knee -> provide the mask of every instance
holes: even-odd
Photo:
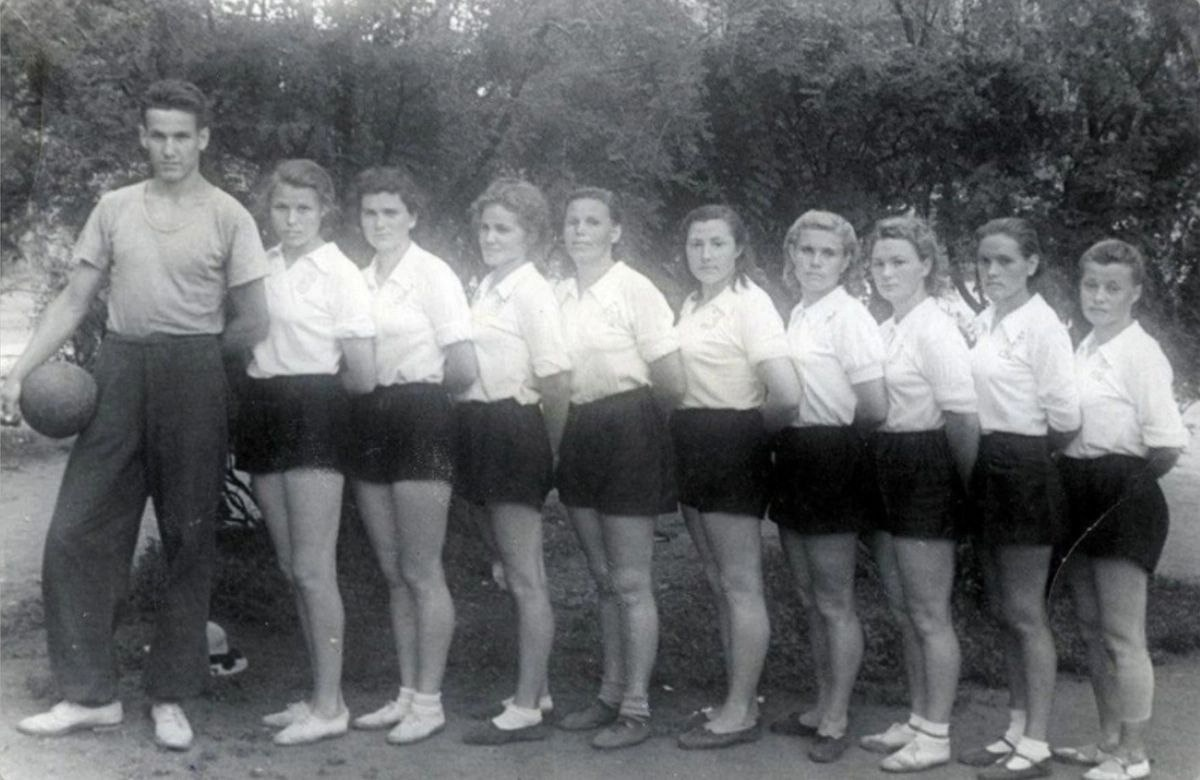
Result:
[[[944,609],[936,606],[922,604],[911,606],[908,610],[908,620],[917,634],[922,637],[930,637],[942,634],[948,631],[953,631],[948,608]]]
[[[1149,661],[1149,655],[1144,636],[1139,630],[1128,630],[1121,627],[1105,627],[1101,633],[1102,640],[1105,651],[1112,663],[1119,668]]]
[[[1010,631],[1024,637],[1038,635],[1043,633],[1048,629],[1045,611],[1038,599],[1026,601],[1010,601],[1003,605],[1001,612],[1003,623]]]
[[[616,591],[610,570],[605,566],[591,566],[589,569],[593,580],[596,586],[600,598],[612,598],[616,596]]]
[[[652,600],[651,579],[649,572],[636,569],[614,569],[611,575],[612,588],[617,598],[626,606],[636,606]]]
[[[763,600],[763,592],[761,578],[750,572],[734,570],[719,575],[720,590],[732,606],[754,606],[760,604]]]
[[[288,568],[285,575],[292,587],[305,593],[317,593],[336,586],[336,579],[331,568],[311,562],[297,561]]]
[[[814,600],[814,607],[824,622],[830,625],[845,625],[856,621],[856,614],[852,594],[840,593],[816,593]]]
[[[548,597],[547,586],[544,576],[537,572],[531,572],[521,571],[506,567],[505,576],[509,591],[517,602],[525,603]]]
[[[412,563],[400,566],[399,576],[397,585],[411,592],[415,598],[421,599],[437,592],[445,588],[444,576],[440,561],[434,560],[427,563]]]

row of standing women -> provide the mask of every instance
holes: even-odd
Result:
[[[1147,776],[1144,736],[1154,684],[1143,633],[1146,581],[1165,539],[1167,512],[1155,479],[1172,466],[1187,437],[1171,395],[1171,370],[1157,345],[1131,317],[1145,265],[1135,249],[1116,240],[1098,243],[1080,258],[1082,309],[1095,328],[1073,354],[1066,329],[1028,283],[1042,262],[1035,232],[1022,219],[993,220],[978,231],[978,272],[990,305],[975,321],[971,349],[931,295],[945,261],[927,224],[909,216],[877,223],[864,249],[876,289],[894,311],[881,326],[841,283],[860,255],[854,228],[837,214],[807,211],[787,233],[788,274],[802,293],[786,327],[759,284],[745,225],[727,206],[704,206],[685,217],[681,233],[692,289],[677,318],[652,282],[613,256],[623,217],[612,192],[586,187],[568,196],[561,236],[576,273],[553,286],[538,269],[554,232],[546,199],[528,182],[502,178],[471,207],[486,274],[469,302],[449,266],[410,240],[424,207],[410,179],[397,169],[370,169],[357,178],[352,203],[375,258],[362,272],[321,236],[336,204],[329,174],[310,161],[292,160],[276,168],[265,194],[271,225],[281,244],[270,252],[270,336],[255,348],[237,436],[238,463],[250,473],[283,570],[293,585],[313,673],[312,695],[264,718],[279,744],[300,744],[358,729],[387,729],[390,743],[415,743],[444,728],[440,691],[455,616],[440,559],[452,489],[484,512],[517,610],[517,689],[463,738],[474,745],[542,739],[553,703],[546,679],[554,626],[542,553],[541,504],[556,484],[597,586],[603,650],[599,691],[589,706],[558,719],[560,729],[595,730],[595,748],[634,746],[651,735],[648,687],[657,648],[658,616],[651,579],[654,517],[680,506],[716,600],[728,687],[723,701],[697,712],[678,741],[683,748],[715,748],[760,738],[757,687],[770,636],[762,583],[760,521],[770,511],[807,612],[818,686],[816,703],[771,725],[775,732],[809,736],[812,761],[836,761],[849,746],[849,707],[864,648],[853,592],[858,537],[867,532],[903,639],[911,706],[910,718],[859,742],[885,755],[880,768],[905,773],[950,761],[949,727],[960,655],[949,608],[958,538],[974,535],[1004,636],[1010,693],[1010,726],[997,742],[958,755],[985,779],[1049,775],[1047,732],[1056,661],[1043,600],[1054,550],[1069,542],[1068,569],[1100,704],[1101,737],[1095,745],[1056,750],[1062,759],[1090,765],[1088,780]],[[396,697],[351,722],[340,690],[343,619],[333,560],[345,473],[388,584],[401,683]]]

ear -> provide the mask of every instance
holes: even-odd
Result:
[[[143,122],[138,125],[139,143],[143,149],[148,149],[149,140],[147,128]]]
[[[1143,287],[1141,284],[1136,284],[1133,289],[1133,295],[1132,299],[1131,304],[1136,304],[1140,299],[1142,295]]]
[[[1031,265],[1026,278],[1030,278],[1036,274],[1040,266],[1040,257],[1036,253],[1028,256],[1026,261]]]
[[[618,243],[622,235],[622,227],[619,225],[615,225],[613,231],[611,242],[612,246]]]
[[[210,138],[210,131],[208,127],[204,127],[199,130],[197,134],[198,144],[198,149],[202,152],[207,148]]]

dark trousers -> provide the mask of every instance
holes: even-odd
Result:
[[[117,673],[113,639],[117,608],[127,594],[140,523],[147,498],[153,499],[167,571],[144,680],[149,697],[156,701],[176,701],[200,693],[208,677],[206,626],[214,555],[214,521],[221,494],[227,450],[227,388],[218,341],[214,336],[127,338],[109,334],[101,348],[95,373],[99,391],[96,415],[74,444],[62,481],[46,542],[43,566],[43,594],[51,666],[65,700],[94,705],[117,699]]]

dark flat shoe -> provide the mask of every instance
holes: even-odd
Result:
[[[959,763],[967,766],[978,767],[988,767],[1006,760],[1015,748],[1010,744],[1006,742],[1009,748],[1007,752],[1003,753],[996,753],[988,750],[986,746],[982,747],[959,754],[957,759]]]
[[[603,750],[616,749],[633,746],[645,741],[651,736],[651,727],[649,719],[624,715],[619,715],[612,724],[598,733],[591,742],[592,747]]]
[[[817,763],[833,763],[841,758],[852,743],[847,732],[838,737],[817,734],[807,753],[810,760]]]
[[[549,735],[549,730],[544,723],[540,723],[517,729],[508,730],[497,727],[493,721],[489,720],[470,728],[463,734],[463,743],[470,745],[498,746],[518,742],[537,741],[546,739]]]
[[[702,725],[681,734],[677,741],[679,747],[688,750],[718,749],[744,743],[751,743],[759,740],[763,734],[759,722],[747,728],[725,733],[715,733]]]
[[[582,731],[595,729],[614,723],[618,717],[618,709],[597,698],[593,700],[586,708],[567,714],[558,721],[557,726],[563,730],[574,731]]]
[[[1008,760],[1004,760],[984,769],[977,773],[977,780],[1031,780],[1035,778],[1042,778],[1049,777],[1053,774],[1051,757],[1039,762],[1034,762],[1030,759],[1026,759],[1030,766],[1019,769],[1011,769],[1007,768]],[[1010,756],[1020,754],[1010,754]]]

